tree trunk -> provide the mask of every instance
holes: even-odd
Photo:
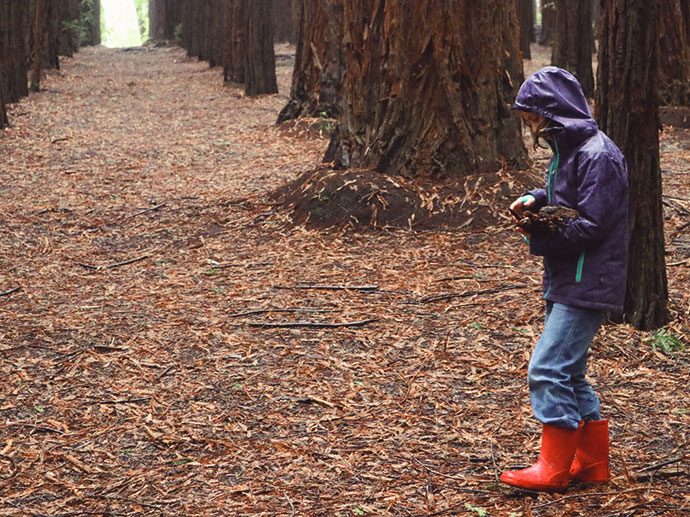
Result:
[[[656,92],[658,59],[658,0],[602,0],[602,20],[600,31],[597,101],[597,109],[600,126],[618,145],[627,159],[629,171],[629,218],[630,240],[628,278],[624,313],[626,318],[636,329],[649,330],[663,326],[669,319],[667,307],[668,296],[664,254],[664,244],[661,175],[659,161],[659,128],[658,101]]]
[[[247,50],[245,56],[245,95],[250,96],[278,93],[276,75],[271,16],[271,0],[249,0],[247,8]]]
[[[28,10],[28,3],[23,1],[3,0],[0,4],[2,11],[0,11],[0,69],[2,69],[2,85],[4,100],[8,103],[17,102],[20,98],[28,95],[27,68],[26,36],[30,21]]]
[[[325,159],[343,167],[371,168],[388,174],[450,176],[462,176],[473,172],[498,170],[503,162],[522,163],[526,154],[521,137],[519,117],[509,110],[523,76],[519,47],[519,33],[513,0],[494,2],[420,0],[410,3],[369,0],[345,0],[344,5],[346,75],[342,91],[341,114]]]
[[[226,33],[224,67],[224,74],[225,82],[241,84],[245,82],[245,56],[247,52],[247,30],[246,7],[246,0],[230,0],[230,5],[226,13],[226,25],[228,29]]]
[[[534,38],[534,0],[516,0],[517,14],[520,30],[520,47],[523,59],[531,59],[531,53],[530,46]]]
[[[86,9],[85,13],[88,20],[87,25],[87,31],[85,39],[82,43],[82,45],[99,45],[101,42],[101,35],[100,18],[101,4],[100,0],[93,0],[90,9],[87,4],[82,4],[82,10]]]
[[[659,93],[661,105],[679,105],[690,106],[690,0],[667,0],[661,3],[659,39],[660,47]]]
[[[43,55],[44,23],[43,0],[35,0],[34,5],[33,36],[32,71],[31,72],[31,91],[36,92],[40,91],[40,78]]]
[[[272,16],[274,39],[277,42],[281,42],[296,43],[296,29],[298,20],[295,16],[295,5],[301,3],[301,0],[273,0],[272,4]]]
[[[568,70],[576,77],[582,86],[585,96],[590,97],[594,96],[594,79],[592,65],[593,41],[592,26],[592,0],[579,0],[575,2],[571,0],[556,0],[556,20],[552,53],[552,64]]]
[[[2,68],[0,65],[0,129],[2,129],[8,125],[9,123],[7,115],[3,93],[2,82],[3,73],[2,72]],[[2,14],[2,7],[0,7],[0,14]]]
[[[541,10],[542,16],[542,26],[540,36],[538,43],[544,46],[548,46],[552,44],[556,17],[556,4],[555,0],[542,0]]]
[[[339,110],[340,94],[344,73],[344,58],[342,42],[343,36],[343,13],[341,0],[298,0],[300,5],[300,17],[298,37],[290,98],[287,105],[280,112],[278,122],[301,117],[325,116],[331,118],[337,117]]]

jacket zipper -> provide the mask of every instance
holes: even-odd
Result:
[[[582,279],[583,268],[586,252],[582,251],[579,257],[578,264],[577,262],[576,276],[575,281],[579,283]]]
[[[553,182],[554,184],[555,182],[558,170],[559,160],[559,152],[556,140],[547,140],[551,147],[554,154],[554,156],[548,171],[547,186],[547,194],[548,204],[551,204]],[[548,280],[548,287],[543,297],[546,298],[550,291],[552,286],[551,273],[546,256],[544,258],[544,265]]]

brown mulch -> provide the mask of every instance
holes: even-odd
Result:
[[[0,133],[1,180],[0,189],[0,515],[490,515],[495,516],[632,515],[682,515],[690,513],[688,353],[653,350],[648,334],[620,325],[606,325],[593,344],[589,371],[611,423],[613,480],[605,486],[572,485],[566,494],[530,494],[497,484],[499,471],[535,460],[540,431],[530,412],[525,377],[530,351],[541,329],[540,261],[528,255],[519,235],[509,229],[503,207],[492,205],[477,224],[412,229],[408,222],[325,231],[292,221],[293,212],[270,201],[277,191],[320,166],[329,135],[309,124],[288,129],[273,124],[289,90],[290,67],[278,66],[281,94],[253,99],[221,83],[222,72],[188,58],[177,48],[154,48],[133,52],[87,47],[45,78],[43,91],[9,108],[13,127]],[[666,331],[689,343],[690,131],[667,128],[661,142],[672,320]],[[502,171],[502,179],[456,189],[470,209],[511,197],[534,172]],[[429,199],[428,187],[406,186],[421,199]],[[451,191],[440,189],[439,204]]]

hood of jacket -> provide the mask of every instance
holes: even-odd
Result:
[[[533,74],[520,87],[513,109],[537,114],[557,122],[559,126],[549,129],[554,135],[564,136],[567,141],[575,143],[598,133],[598,125],[594,119],[580,85],[576,78],[566,70],[552,66],[541,69]]]

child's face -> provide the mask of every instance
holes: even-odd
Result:
[[[526,112],[521,112],[522,119],[525,124],[529,127],[531,133],[534,135],[538,134],[541,129],[543,129],[546,119],[542,116],[534,113]]]

